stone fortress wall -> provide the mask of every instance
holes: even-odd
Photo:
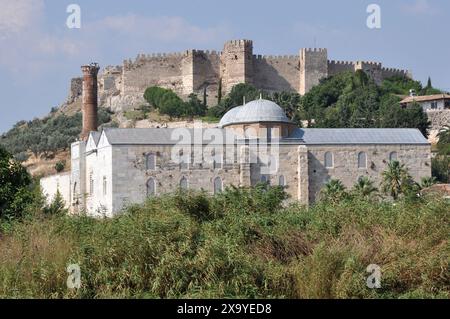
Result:
[[[99,92],[100,106],[109,107],[116,111],[134,107],[144,102],[142,96],[146,88],[150,86],[159,86],[173,90],[183,98],[187,98],[189,94],[196,93],[201,100],[206,92],[207,102],[210,106],[217,104],[220,90],[223,97],[230,92],[233,86],[240,83],[249,83],[260,89],[271,91],[280,91],[297,92],[302,95],[306,93],[323,78],[332,75],[345,71],[355,71],[361,69],[368,73],[375,81],[379,82],[385,78],[395,75],[410,76],[408,71],[397,69],[384,68],[381,63],[373,62],[356,62],[336,61],[328,60],[328,49],[301,49],[298,55],[273,56],[269,55],[255,55],[253,49],[253,42],[249,40],[233,40],[225,43],[223,51],[188,50],[180,53],[139,54],[134,60],[125,60],[121,66],[114,66],[106,67],[99,75]],[[71,87],[71,100],[79,93],[79,80],[73,79]]]

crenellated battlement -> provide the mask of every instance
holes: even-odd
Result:
[[[299,59],[299,56],[297,55],[253,55],[253,58],[256,60],[270,60],[289,61],[295,61]]]
[[[212,101],[219,96],[219,88],[222,97],[229,92],[238,83],[249,83],[260,89],[271,91],[289,91],[305,94],[323,78],[344,72],[362,70],[378,83],[388,77],[398,75],[412,77],[408,71],[397,68],[389,68],[383,67],[382,63],[374,61],[358,61],[328,60],[328,48],[300,48],[297,55],[273,55],[253,54],[253,41],[246,39],[238,39],[225,42],[222,51],[193,49],[171,53],[164,53],[138,54],[135,58],[123,60],[123,66],[117,67],[112,66],[104,69],[103,73],[106,79],[105,83],[111,83],[113,77],[121,95],[141,95],[148,86],[154,85],[172,89],[183,97],[187,97],[191,92],[202,96],[206,93],[207,98]]]
[[[370,61],[356,61],[355,64],[357,67],[360,66],[365,67],[363,66],[368,66],[381,69],[382,67],[382,63],[378,62]]]
[[[354,66],[355,64],[355,62],[349,61],[343,61],[333,60],[329,60],[328,63],[329,66]]]
[[[225,47],[229,46],[242,47],[249,47],[253,46],[253,42],[254,41],[245,39],[242,39],[238,40],[232,40],[228,41],[225,43]]]

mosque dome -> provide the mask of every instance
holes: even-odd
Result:
[[[292,123],[287,117],[282,108],[274,102],[260,98],[260,99],[252,101],[242,106],[236,107],[227,112],[222,118],[219,124],[220,127],[223,127],[234,124],[252,123],[263,122],[271,122]]]

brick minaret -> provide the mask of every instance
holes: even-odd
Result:
[[[89,65],[85,65],[81,67],[83,74],[82,97],[82,106],[83,124],[82,128],[81,139],[85,140],[88,138],[90,131],[97,131],[98,127],[98,93],[97,76],[99,69],[98,63],[92,63]]]

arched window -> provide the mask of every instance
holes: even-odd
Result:
[[[147,154],[146,157],[146,169],[149,170],[155,170],[156,168],[156,158],[155,154]]]
[[[282,187],[286,186],[286,183],[284,175],[280,175],[279,178],[279,186],[284,186]]]
[[[188,188],[188,182],[187,178],[183,176],[180,181],[180,188],[184,190],[187,190]]]
[[[216,177],[214,180],[214,194],[216,194],[222,192],[223,187],[222,180],[220,177]]]
[[[103,180],[103,195],[107,195],[107,179],[104,175]]]
[[[392,161],[396,161],[398,160],[398,156],[397,152],[391,152],[389,156],[389,159],[392,163]]]
[[[332,168],[334,167],[334,163],[333,154],[331,152],[327,152],[326,151],[324,161],[325,163],[325,167],[328,168]]]
[[[92,195],[93,195],[94,191],[94,182],[93,173],[91,172],[89,176],[89,194]]]
[[[270,179],[268,175],[261,175],[261,182],[265,183],[270,184]]]
[[[147,197],[150,197],[155,196],[156,192],[156,184],[154,179],[152,178],[151,178],[147,181],[146,185],[147,191]]]
[[[360,152],[358,155],[358,168],[364,169],[367,168],[367,156],[365,152]]]

